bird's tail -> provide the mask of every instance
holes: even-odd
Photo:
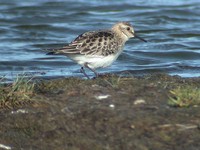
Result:
[[[45,49],[45,51],[47,51],[46,55],[54,55],[58,54],[58,53],[60,49],[59,48],[57,49]]]
[[[49,52],[45,55],[55,55],[57,53],[53,51],[50,52]]]

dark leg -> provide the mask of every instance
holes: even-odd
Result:
[[[98,73],[93,69],[88,66],[88,63],[85,63],[84,66],[93,72],[94,72],[95,75],[97,79],[98,76]]]
[[[89,80],[90,78],[89,77],[85,72],[84,68],[82,67],[81,66],[80,72],[84,74],[84,76],[88,78]]]

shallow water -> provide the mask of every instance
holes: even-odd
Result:
[[[179,75],[185,77],[191,77],[200,76],[200,1],[196,0],[180,0],[174,1],[160,0],[152,0],[118,1],[112,0],[108,1],[104,0],[87,1],[82,0],[76,1],[54,0],[35,0],[24,2],[17,0],[8,1],[0,0],[0,76],[5,76],[9,79],[14,77],[18,74],[26,73],[44,77],[73,76],[82,76],[79,71],[80,66],[63,56],[51,56],[47,55],[44,49],[60,47],[74,39],[77,35],[89,30],[96,30],[104,28],[108,28],[118,21],[130,21],[134,26],[137,33],[149,42],[145,43],[137,39],[133,39],[127,42],[123,53],[111,67],[98,70],[101,73],[119,73],[126,72],[136,75],[148,74],[158,72],[162,72],[174,75]],[[89,75],[94,75],[88,71]]]

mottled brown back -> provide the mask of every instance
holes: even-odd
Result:
[[[112,31],[89,31],[91,32],[87,32],[80,35],[73,41],[67,45],[62,48],[55,51],[56,54],[77,54],[94,55],[99,55],[108,56],[106,55],[117,53],[119,48],[119,40],[116,40],[116,37]]]

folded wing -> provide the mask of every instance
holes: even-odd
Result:
[[[73,54],[92,55],[101,55],[105,56],[110,54],[115,53],[118,46],[118,44],[115,39],[114,41],[114,36],[112,32],[110,31],[89,31],[91,32],[87,32],[80,35],[73,41],[65,46],[61,48],[52,50],[49,54],[59,54],[64,55]]]

